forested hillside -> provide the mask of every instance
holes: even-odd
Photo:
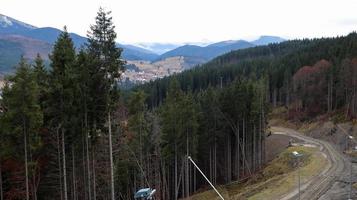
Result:
[[[120,97],[117,82],[122,72],[124,63],[121,59],[121,50],[115,46],[116,34],[109,14],[101,9],[96,18],[96,22],[90,29],[87,44],[79,53],[66,29],[61,33],[54,45],[50,58],[50,69],[46,68],[40,54],[32,66],[22,57],[15,73],[6,77],[1,99],[0,132],[0,195],[5,199],[132,199],[138,189],[148,187],[157,189],[157,199],[176,199],[190,195],[206,184],[186,157],[190,156],[198,162],[216,185],[248,177],[264,165],[264,131],[266,124],[267,105],[265,100],[266,92],[265,81],[237,80],[232,84],[219,87],[214,87],[198,93],[190,93],[181,89],[177,79],[171,79],[167,97],[159,108],[146,105],[147,94],[140,90],[132,92],[128,98]]]
[[[273,44],[235,51],[216,58],[210,62],[200,67],[169,77],[154,81],[139,87],[149,94],[147,103],[152,107],[162,104],[166,96],[169,83],[173,78],[179,80],[181,89],[185,91],[196,93],[210,87],[230,85],[234,80],[266,80],[268,93],[267,100],[274,106],[280,104],[288,107],[299,115],[309,115],[307,117],[312,117],[322,113],[339,110],[346,107],[345,111],[346,117],[356,117],[356,105],[357,97],[356,93],[357,81],[357,67],[356,63],[357,53],[357,33],[352,33],[343,37],[316,39],[308,40],[310,39],[288,41],[278,44]]]
[[[176,196],[167,196],[173,200],[179,193],[183,198],[189,193],[205,185],[201,177],[192,172],[193,177],[183,175],[182,179],[190,182],[180,184],[181,179],[176,179],[176,171],[186,170],[188,166],[176,167],[176,163],[187,154],[192,154],[203,170],[214,183],[227,183],[233,180],[243,180],[256,172],[264,163],[267,114],[272,106],[285,105],[289,112],[289,118],[301,121],[311,119],[321,114],[340,115],[345,119],[356,118],[357,92],[357,33],[352,33],[344,37],[320,39],[287,41],[282,43],[236,51],[219,57],[200,67],[175,75],[151,82],[136,88],[137,91],[143,91],[147,95],[146,102],[149,108],[154,113],[158,111],[162,124],[161,131],[163,135],[170,134],[170,138],[164,137],[161,145],[164,149],[169,144],[173,166],[164,168],[175,175],[168,184],[169,191],[175,191]],[[198,113],[197,132],[189,132],[197,136],[197,144],[195,136],[186,135],[186,145],[190,147],[183,151],[177,160],[175,151],[177,144],[184,143],[185,139],[171,137],[184,134],[178,132],[189,122],[195,122],[193,113],[184,118],[186,123],[181,123],[181,114],[190,103],[184,103],[180,106],[167,106],[182,99],[172,94],[172,87],[196,104],[196,113]]]
[[[115,45],[116,35],[110,13],[100,9],[94,24],[90,28],[88,41],[80,51],[76,51],[74,43],[66,29],[57,38],[50,56],[50,68],[46,69],[40,55],[32,66],[25,59],[21,59],[14,74],[6,77],[0,105],[0,199],[58,199],[63,200],[74,199],[134,199],[135,192],[142,188],[156,188],[156,199],[170,200],[188,197],[198,190],[206,189],[208,185],[186,157],[191,156],[215,185],[245,180],[261,170],[265,165],[265,142],[268,114],[272,106],[284,105],[289,109],[290,117],[297,120],[305,120],[324,113],[342,113],[346,119],[357,117],[357,33],[352,33],[344,37],[307,40],[297,40],[240,50],[223,55],[200,67],[142,85],[129,91],[120,92],[117,84],[123,72],[122,50]]]

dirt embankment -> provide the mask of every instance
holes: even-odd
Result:
[[[266,156],[267,162],[271,161],[278,156],[278,155],[289,147],[289,142],[293,141],[294,142],[300,142],[301,140],[285,135],[277,134],[273,134],[269,136],[267,136],[266,141]]]

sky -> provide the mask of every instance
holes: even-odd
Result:
[[[90,24],[94,24],[94,18],[100,6],[111,11],[118,36],[118,42],[130,44],[145,43],[194,43],[241,39],[251,40],[261,35],[271,35],[280,36],[287,39],[325,37],[344,35],[357,29],[357,0],[101,0],[0,0],[0,13],[39,27],[52,27],[61,28],[66,24],[69,31],[85,36]]]

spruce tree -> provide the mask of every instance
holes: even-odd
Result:
[[[87,46],[89,55],[91,59],[90,66],[95,73],[93,73],[91,88],[91,94],[93,94],[91,105],[92,112],[91,116],[94,129],[104,129],[105,121],[108,125],[109,150],[110,164],[110,171],[111,199],[115,200],[114,181],[114,176],[112,148],[112,136],[111,113],[118,99],[118,81],[123,70],[124,61],[120,60],[122,49],[118,48],[115,40],[117,36],[115,31],[115,27],[112,21],[111,12],[106,12],[104,9],[100,8],[97,14],[94,25],[92,25],[88,34],[88,44]],[[102,119],[107,119],[106,121]]]
[[[39,103],[39,96],[38,87],[35,80],[33,72],[29,64],[28,65],[23,57],[22,57],[15,74],[12,76],[8,77],[8,85],[3,89],[2,106],[5,111],[3,114],[1,122],[3,131],[12,135],[8,137],[19,139],[23,137],[23,143],[25,174],[25,179],[26,197],[21,197],[24,199],[30,200],[30,193],[36,193],[36,191],[30,192],[30,174],[34,177],[34,173],[30,173],[30,172],[29,165],[32,159],[29,152],[34,152],[41,144],[41,139],[39,135],[39,129],[42,125],[43,117]],[[12,156],[16,159],[16,156],[18,147],[10,145],[14,148]],[[31,163],[33,169],[35,163]]]
[[[51,105],[49,110],[50,120],[50,125],[53,130],[60,130],[61,135],[62,163],[60,170],[63,170],[63,191],[64,199],[68,200],[67,187],[66,150],[66,137],[70,137],[69,133],[73,134],[72,119],[74,109],[73,104],[75,100],[74,96],[73,77],[73,69],[76,56],[74,46],[65,26],[63,32],[59,36],[54,46],[53,52],[50,56],[51,62],[50,81],[49,88],[49,104]]]
[[[48,96],[48,83],[49,85],[48,78],[48,72],[44,64],[44,62],[40,55],[38,53],[33,64],[34,77],[36,82],[38,86],[39,94],[39,99],[41,107],[42,110],[44,111],[46,104],[45,106]]]

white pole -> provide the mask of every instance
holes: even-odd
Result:
[[[198,170],[210,185],[212,187],[222,200],[224,200],[223,196],[222,196],[210,181],[201,170],[192,159],[189,155],[188,158]]]
[[[352,161],[350,161],[350,173],[349,188],[349,200],[352,200]]]
[[[300,160],[298,156],[298,167],[299,181],[299,200],[301,199],[300,196],[301,192],[300,194]]]

